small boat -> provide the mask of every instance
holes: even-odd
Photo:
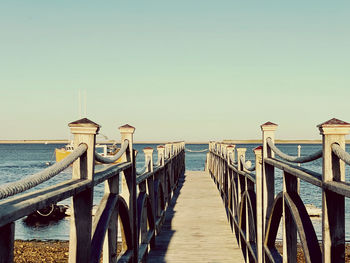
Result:
[[[36,211],[24,218],[24,222],[29,225],[46,225],[60,220],[67,216],[66,212],[69,207],[66,205],[62,205],[52,204],[47,207]]]
[[[95,151],[103,157],[112,157],[120,150],[115,146],[117,145],[97,144],[95,147]],[[60,161],[66,157],[71,153],[74,151],[74,147],[72,141],[71,143],[66,145],[62,148],[56,148],[55,151],[56,162],[58,162]],[[118,159],[118,160],[113,163],[120,163],[122,159]]]

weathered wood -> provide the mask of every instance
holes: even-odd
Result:
[[[235,237],[231,232],[227,219],[224,206],[216,189],[208,173],[200,171],[186,171],[185,178],[180,178],[179,189],[175,193],[170,205],[167,210],[165,222],[162,231],[158,236],[156,242],[156,248],[150,251],[148,258],[148,262],[227,262],[244,262],[241,251],[238,246]]]
[[[310,218],[302,201],[300,197],[297,193],[285,193],[284,196],[285,207],[289,209],[292,215],[299,234],[301,244],[303,249],[305,261],[308,263],[315,262],[322,262],[322,256],[318,240],[313,226]]]
[[[118,212],[116,206],[118,199],[118,195],[113,193],[106,193],[102,199],[99,206],[95,216],[92,228],[92,239],[91,243],[93,248],[91,255],[91,262],[99,263],[100,256],[103,248],[104,254],[103,258],[110,260],[107,262],[116,262],[117,236],[117,229],[115,229],[114,225],[117,226]]]
[[[135,131],[135,128],[127,124],[119,128],[121,135],[121,141],[128,140],[129,146],[125,153],[122,157],[122,161],[127,162],[131,162],[132,166],[128,169],[123,172],[124,176],[122,180],[123,180],[122,189],[122,193],[123,197],[127,200],[128,198],[129,208],[129,214],[131,222],[132,230],[133,255],[133,262],[137,262],[138,256],[138,244],[137,239],[138,241],[137,228],[137,223],[136,192],[136,171],[135,162],[136,154],[133,148],[133,135]],[[128,185],[126,190],[125,183]]]
[[[12,263],[14,258],[14,242],[15,226],[14,222],[12,222],[4,226],[0,227],[0,263]]]
[[[109,209],[108,223],[108,227],[107,232],[104,239],[103,246],[103,263],[115,263],[117,258],[116,255],[117,248],[118,226],[118,207],[113,207],[113,203]],[[119,195],[119,173],[115,173],[117,174],[113,177],[109,178],[105,182],[105,196],[110,196],[114,197]],[[92,246],[94,249],[95,250],[94,246]]]
[[[269,216],[274,200],[275,191],[274,188],[274,167],[264,162],[264,158],[273,158],[274,154],[272,150],[268,147],[267,140],[269,137],[274,143],[275,134],[276,128],[277,130],[277,125],[270,122],[261,125],[262,134],[263,148],[263,160],[262,164],[263,182],[263,217],[265,228],[264,233],[267,227],[267,223],[269,220],[268,216]]]
[[[263,262],[264,254],[264,248],[263,243],[264,239],[263,228],[263,213],[262,209],[263,205],[263,197],[262,188],[263,184],[262,179],[262,174],[261,170],[262,168],[261,164],[262,160],[262,148],[261,146],[254,149],[255,158],[256,176],[256,209],[257,241],[257,261],[259,262]]]
[[[300,167],[294,166],[288,163],[286,163],[280,160],[272,158],[265,158],[264,161],[266,163],[272,165],[277,168],[278,168],[307,182],[316,186],[321,187],[322,185],[322,177],[319,173],[305,169]]]
[[[324,189],[328,190],[340,195],[350,198],[350,183],[348,182],[343,182],[331,181],[329,182],[323,182],[323,184],[322,185]]]
[[[92,219],[91,213],[93,202],[93,188],[89,188],[73,196],[71,204],[72,213],[70,219],[70,231],[69,254],[69,262],[73,263],[76,262],[87,262],[90,260],[91,248],[91,241]],[[88,146],[87,152],[79,158],[79,160],[73,163],[72,179],[87,179],[93,181],[95,158],[95,151],[96,135],[99,129],[99,125],[88,120],[84,121],[80,120],[69,124],[71,131],[74,135],[74,147],[76,148],[82,142],[87,144]]]
[[[43,189],[32,192],[4,201],[0,203],[0,227],[10,223],[19,219],[37,210],[43,209],[51,204],[68,198],[87,189],[92,187],[92,183],[90,180],[76,179],[72,179],[56,185]]]
[[[264,238],[265,238],[264,243],[264,254],[267,255],[263,258],[265,262],[268,258],[271,262],[277,261],[275,262],[282,262],[282,258],[280,254],[276,251],[275,244],[278,228],[279,227],[283,212],[283,192],[280,192],[276,197],[273,204],[271,209],[271,213],[269,216],[269,220],[267,223],[267,227]]]
[[[345,262],[345,200],[343,196],[326,189],[324,189],[322,195],[322,211],[323,251],[323,263],[338,262]],[[345,149],[345,137],[349,132],[350,128],[350,124],[342,122],[338,120],[331,120],[318,126],[322,135],[323,147],[323,182],[340,181],[345,181],[345,165],[332,151],[332,144],[336,143],[343,149]]]
[[[287,206],[285,198],[286,194],[292,194],[297,193],[298,189],[298,185],[297,178],[290,174],[284,171],[283,176],[283,222],[283,262],[297,262],[297,228],[293,216],[292,211],[285,206]]]
[[[122,162],[124,163],[114,164],[105,168],[106,169],[100,170],[94,174],[94,180],[93,182],[94,186],[101,183],[114,177],[125,170],[131,168],[132,164],[131,162]]]

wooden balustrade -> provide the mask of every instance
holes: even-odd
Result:
[[[56,202],[72,197],[70,225],[69,256],[69,262],[99,262],[103,249],[103,262],[146,262],[149,247],[154,247],[156,236],[161,230],[167,206],[178,183],[178,178],[185,171],[184,156],[185,146],[183,142],[171,143],[166,144],[166,153],[164,146],[158,146],[158,166],[153,166],[152,148],[144,148],[145,160],[148,165],[145,173],[136,176],[136,152],[133,147],[133,135],[135,128],[129,125],[120,127],[121,141],[127,140],[128,145],[120,163],[109,165],[102,170],[95,172],[95,149],[96,135],[99,129],[99,125],[87,119],[83,119],[69,124],[71,131],[74,136],[74,146],[76,147],[83,143],[87,144],[87,150],[73,164],[72,179],[43,189],[15,196],[0,202],[0,263],[13,262],[14,235],[15,231],[14,221]],[[105,191],[94,218],[92,217],[93,193],[94,187],[101,183],[105,183]],[[122,231],[124,250],[117,256],[117,243],[118,231]],[[119,186],[121,180],[123,182],[122,193],[119,193]],[[118,217],[120,221],[121,229],[118,229]]]
[[[246,262],[296,262],[298,235],[306,262],[345,262],[345,197],[350,198],[350,183],[345,181],[345,162],[332,151],[332,145],[338,144],[345,153],[345,136],[350,132],[350,124],[336,119],[318,125],[323,141],[323,157],[322,174],[317,173],[287,162],[275,157],[275,153],[266,141],[274,142],[275,132],[278,126],[270,122],[261,125],[262,135],[262,145],[254,149],[255,157],[255,171],[251,172],[245,169],[245,149],[217,142],[210,142],[207,156],[206,165],[223,199],[231,226],[237,238]],[[298,179],[321,188],[322,192],[322,240],[318,240],[313,225],[299,194]],[[275,194],[275,169],[281,169],[283,178],[283,189],[281,193]],[[283,253],[279,253],[275,246],[276,236],[282,218]],[[237,155],[237,163],[236,163],[234,151]]]

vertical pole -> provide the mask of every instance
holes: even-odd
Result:
[[[263,231],[264,227],[263,220],[263,193],[262,166],[262,146],[260,146],[254,149],[255,156],[256,186],[256,204],[257,236],[257,259],[259,263],[265,262],[264,261],[264,238]]]
[[[270,213],[274,200],[274,171],[274,167],[265,163],[264,160],[266,158],[270,158],[274,157],[274,153],[267,144],[266,140],[270,137],[273,143],[274,141],[276,128],[279,126],[271,122],[267,122],[261,126],[262,134],[263,148],[262,165],[262,173],[263,191],[262,189],[263,197],[263,224],[264,226],[263,231],[264,235],[263,238],[265,238],[265,235]]]
[[[238,180],[237,179],[238,185],[238,205],[241,205],[242,197],[243,192],[244,194],[245,188],[245,178],[243,177],[239,174],[237,174]],[[237,148],[238,170],[239,171],[243,171],[243,167],[241,161],[241,157],[243,157],[243,161],[245,161],[245,156],[246,148]]]
[[[147,178],[147,184],[148,194],[151,201],[152,213],[152,220],[153,220],[152,224],[155,225],[156,218],[155,209],[156,211],[155,206],[156,202],[154,192],[154,174],[153,174]],[[146,170],[146,172],[153,172],[153,148],[149,147],[145,147],[143,150],[145,158]],[[155,232],[150,243],[151,244],[151,248],[155,248]]]
[[[234,208],[233,201],[233,188],[234,190],[233,183],[233,172],[229,166],[229,165],[233,164],[231,162],[231,157],[234,151],[234,146],[232,145],[228,145],[230,146],[227,146],[227,181],[228,187],[227,185],[228,191],[227,189],[228,200],[228,204],[227,204],[229,212],[229,217],[230,221],[231,229],[233,229],[233,206]]]
[[[298,195],[300,192],[300,180],[301,179],[297,178],[297,189]],[[301,145],[298,145],[298,157],[302,156],[301,155]],[[299,168],[301,165],[301,163],[298,163]]]
[[[128,139],[129,144],[128,148],[121,158],[122,158],[122,162],[132,162],[132,167],[123,172],[124,176],[122,177],[125,178],[128,189],[129,199],[129,213],[132,231],[133,253],[133,261],[134,263],[138,262],[138,243],[137,220],[137,212],[136,197],[136,176],[135,157],[135,153],[133,147],[133,136],[135,128],[127,124],[126,125],[119,127],[120,132],[121,136],[121,143]],[[127,201],[127,194],[123,191],[123,196]]]
[[[72,208],[72,214],[70,218],[70,231],[69,254],[69,262],[86,262],[90,261],[91,245],[92,217],[91,213],[93,202],[93,188],[90,188],[82,192],[73,196],[71,208]],[[69,125],[71,132],[74,136],[74,148],[76,149],[81,143],[85,143],[88,147],[87,152],[82,155],[73,165],[72,178],[75,179],[82,179],[93,180],[94,171],[95,149],[95,145],[96,135],[100,127],[99,125],[85,118],[71,123]]]
[[[344,196],[335,193],[328,190],[323,189],[322,198],[322,223],[323,245],[323,263],[338,262],[345,262],[345,200]],[[323,182],[338,181],[338,182],[345,181],[345,165],[332,151],[332,144],[338,144],[341,148],[345,150],[345,137],[349,132],[350,128],[350,124],[337,119],[333,119],[319,125],[318,126],[322,136],[323,146]]]
[[[157,158],[159,164],[162,166],[164,165],[164,155],[165,149],[163,145],[159,145],[158,147],[157,145],[158,158],[157,156],[158,160]]]
[[[16,223],[12,222],[4,226],[0,227],[0,234],[1,232],[0,239],[0,263],[12,263],[14,259],[14,240],[15,228],[15,224]]]

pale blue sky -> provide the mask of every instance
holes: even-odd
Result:
[[[269,120],[280,125],[276,135],[278,139],[314,139],[321,138],[315,125],[334,117],[350,122],[349,96],[350,92],[350,36],[349,1],[201,1],[197,0],[157,1],[2,1],[0,12],[0,51],[1,126],[0,139],[65,139],[69,136],[68,123],[79,118],[78,109],[78,89],[86,90],[88,118],[102,125],[101,132],[113,140],[119,138],[118,126],[128,123],[136,127],[135,140],[183,140],[198,141],[230,139],[254,139],[262,137],[259,125]]]

